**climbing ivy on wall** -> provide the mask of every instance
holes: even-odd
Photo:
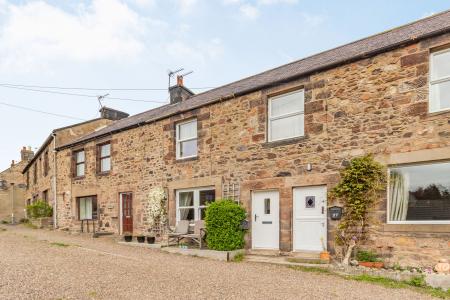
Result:
[[[343,247],[344,258],[342,263],[348,264],[351,252],[356,245],[365,239],[367,228],[369,224],[369,213],[379,197],[379,192],[385,189],[386,174],[384,166],[374,160],[372,154],[352,159],[347,167],[341,171],[341,179],[337,186],[332,189],[330,193],[331,198],[338,201],[343,204],[344,210],[342,218],[337,228],[336,239],[336,244]]]

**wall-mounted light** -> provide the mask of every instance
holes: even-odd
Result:
[[[311,170],[312,172],[312,164],[310,163],[308,163],[306,167],[306,170],[310,172]]]

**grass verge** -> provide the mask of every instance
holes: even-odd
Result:
[[[71,245],[59,242],[53,242],[51,243],[50,244],[50,245],[60,247],[68,247]]]
[[[245,256],[245,254],[243,253],[239,253],[235,255],[232,260],[234,262],[242,262],[244,260]]]
[[[300,271],[307,272],[311,272],[319,274],[325,274],[337,276],[347,280],[351,280],[370,283],[382,286],[387,288],[400,289],[410,289],[417,292],[427,294],[437,298],[446,299],[450,299],[450,290],[445,291],[441,289],[428,286],[425,281],[423,276],[416,276],[409,280],[399,281],[384,277],[364,274],[360,275],[341,275],[334,272],[327,268],[314,267],[296,266],[289,266],[289,268]]]

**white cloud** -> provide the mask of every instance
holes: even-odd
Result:
[[[71,14],[63,10],[50,5],[43,1],[31,2],[24,5],[8,5],[6,15],[0,31],[0,69],[12,69],[25,71],[44,67],[51,62],[65,60],[83,62],[114,60],[137,57],[143,50],[145,46],[142,40],[143,30],[146,21],[126,5],[117,0],[95,0],[88,6],[79,6],[76,14]]]
[[[137,5],[141,7],[148,8],[146,7],[151,7],[155,6],[156,2],[156,0],[135,0],[131,1],[133,2]]]
[[[180,10],[181,14],[186,15],[191,13],[194,9],[198,2],[198,0],[177,0]]]
[[[178,63],[182,64],[188,62],[192,64],[200,64],[205,65],[207,61],[217,59],[221,57],[224,52],[224,47],[220,38],[214,38],[207,41],[201,42],[194,45],[191,43],[187,43],[182,40],[176,40],[169,43],[165,46],[166,54],[170,56],[172,61]]]
[[[242,15],[247,18],[253,20],[259,17],[260,13],[258,8],[255,6],[248,4],[243,4],[245,5],[241,5],[239,9]]]

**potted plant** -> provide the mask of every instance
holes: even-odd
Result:
[[[124,232],[123,234],[125,242],[131,242],[133,237],[131,232]]]
[[[358,262],[359,265],[362,266],[372,268],[379,268],[377,269],[384,267],[384,264],[375,252],[361,250],[357,252],[356,258]]]
[[[326,249],[323,237],[321,237],[321,241],[323,250],[320,254],[320,260],[325,261],[329,261],[330,259],[330,254]]]
[[[143,235],[138,235],[137,238],[138,243],[144,243],[145,241],[145,236]]]
[[[149,244],[154,244],[155,242],[155,235],[153,233],[149,233],[146,237],[148,245]]]

